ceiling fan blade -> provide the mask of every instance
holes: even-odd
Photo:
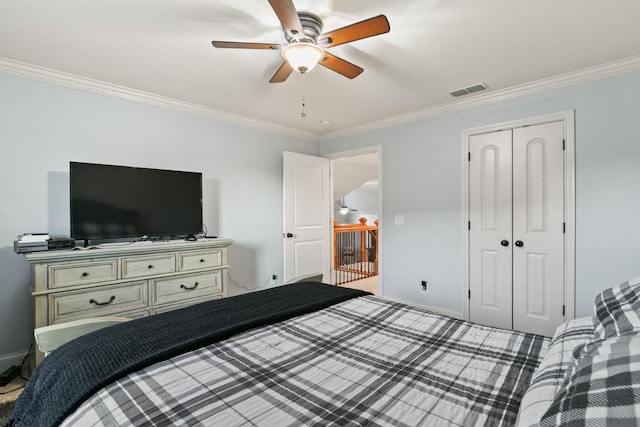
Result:
[[[286,32],[291,35],[299,34],[304,37],[304,31],[299,17],[292,0],[269,0],[270,4],[277,16]]]
[[[217,48],[230,48],[253,49],[262,49],[277,50],[281,47],[279,44],[261,43],[234,42],[220,41],[212,41],[212,45]]]
[[[289,64],[287,61],[284,61],[280,67],[273,76],[270,81],[270,83],[277,83],[284,82],[289,76],[293,71],[293,69]]]
[[[386,33],[390,31],[389,23],[385,15],[381,15],[329,32],[320,35],[317,43],[323,47],[330,47],[370,37]]]
[[[319,64],[324,66],[348,78],[352,79],[356,77],[361,74],[364,70],[360,67],[349,62],[343,59],[337,57],[325,51],[324,54],[324,58],[319,61]]]

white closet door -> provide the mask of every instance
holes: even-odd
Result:
[[[469,148],[471,159],[469,163],[470,224],[469,261],[470,289],[471,297],[469,302],[470,318],[474,322],[508,329],[512,327],[512,199],[512,134],[510,130],[470,137]]]
[[[564,268],[564,242],[563,225],[564,219],[563,122],[545,124],[513,129],[513,329],[545,335],[552,336],[557,326],[563,322]]]

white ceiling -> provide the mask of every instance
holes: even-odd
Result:
[[[365,68],[362,74],[352,81],[322,66],[303,76],[294,72],[285,83],[267,83],[282,61],[278,51],[261,50],[213,49],[211,40],[284,43],[284,37],[277,18],[267,0],[60,0],[52,1],[4,0],[0,2],[0,59],[42,67],[199,106],[204,110],[313,136],[328,135],[456,101],[447,92],[484,81],[492,92],[640,55],[640,1],[636,0],[472,0],[293,0],[297,10],[313,12],[324,20],[324,32],[381,14],[388,16],[391,32],[329,49],[331,53]],[[306,103],[306,117],[301,117],[303,95]]]

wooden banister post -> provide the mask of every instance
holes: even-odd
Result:
[[[375,259],[374,261],[375,275],[378,275],[378,250],[379,252],[378,246],[379,248],[378,241],[378,233],[379,227],[378,229],[379,220],[377,219],[375,220],[374,221],[375,229],[374,233],[375,249]]]
[[[334,258],[334,270],[338,270],[338,257],[337,240],[338,230],[337,232],[338,224],[338,219],[334,217],[333,223],[334,227],[333,228],[333,242],[334,246],[333,250]]]

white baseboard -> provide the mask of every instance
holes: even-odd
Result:
[[[450,317],[462,320],[466,320],[464,317],[462,312],[459,312],[440,307],[436,307],[418,304],[411,302],[393,298],[383,297],[384,298],[393,301],[421,308],[441,315]]]
[[[0,355],[0,373],[4,371],[12,366],[19,366],[26,355],[28,350],[24,350],[26,351],[20,352]]]

